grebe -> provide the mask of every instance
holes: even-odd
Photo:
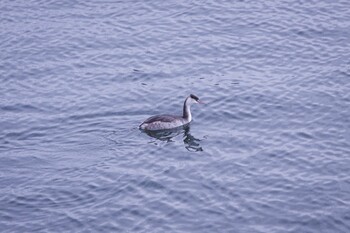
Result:
[[[202,103],[197,96],[196,96],[192,94],[191,95],[187,97],[184,103],[183,108],[183,115],[181,116],[165,115],[159,115],[153,116],[144,121],[139,127],[140,129],[145,130],[153,131],[158,130],[164,130],[171,129],[186,125],[191,122],[192,118],[191,112],[190,109],[191,104],[196,103]]]

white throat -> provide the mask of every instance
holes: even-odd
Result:
[[[190,122],[192,121],[192,117],[190,107],[192,102],[190,101],[192,101],[191,98],[188,97],[185,101],[184,103],[183,110],[183,118],[187,120],[186,121]]]
[[[192,117],[190,108],[190,104],[189,103],[186,107],[187,117],[188,122],[191,122],[192,121]]]

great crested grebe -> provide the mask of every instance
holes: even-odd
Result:
[[[183,108],[183,115],[181,116],[167,115],[159,115],[153,116],[145,120],[139,127],[140,129],[145,130],[153,131],[158,130],[164,130],[171,129],[186,125],[191,122],[192,118],[191,112],[190,109],[191,104],[196,103],[202,103],[197,96],[196,96],[192,94],[191,95],[187,97],[184,103]]]

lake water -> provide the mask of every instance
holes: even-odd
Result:
[[[58,1],[22,0],[16,1],[2,0],[0,6],[0,232],[214,232],[263,233],[296,232],[329,233],[350,232],[350,2],[346,0],[301,1],[297,0],[268,1],[97,1],[65,0]],[[138,130],[138,125],[149,116],[164,113],[181,114],[183,101],[192,92],[207,104],[192,106],[194,120],[189,128],[162,138],[152,137]]]

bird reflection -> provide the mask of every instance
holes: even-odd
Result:
[[[200,145],[200,141],[202,140],[196,138],[191,134],[190,133],[190,127],[188,126],[184,131],[184,139],[183,141],[185,145],[185,148],[189,151],[195,151],[193,152],[203,151],[203,149]]]
[[[173,129],[166,130],[152,131],[142,131],[144,132],[151,137],[155,138],[162,141],[171,142],[173,138],[181,134],[183,134],[183,140],[186,150],[194,152],[203,151],[203,149],[200,144],[201,140],[194,137],[190,132],[190,127],[191,126],[187,125],[185,126]]]

